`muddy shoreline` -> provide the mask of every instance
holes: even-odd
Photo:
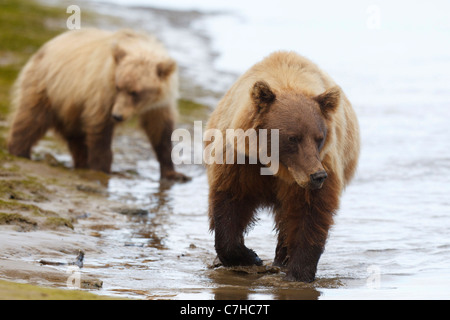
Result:
[[[0,175],[2,176],[2,184],[8,181],[10,187],[2,195],[2,215],[13,217],[4,220],[0,227],[0,278],[11,280],[25,280],[29,283],[50,286],[65,286],[68,278],[67,269],[40,264],[40,259],[65,262],[76,257],[78,250],[84,250],[87,260],[99,251],[96,245],[98,235],[97,230],[107,225],[112,228],[119,228],[124,216],[116,211],[134,209],[107,199],[107,191],[98,180],[88,180],[82,176],[98,175],[90,172],[76,172],[68,168],[54,167],[46,163],[8,157],[10,159],[1,161]],[[93,289],[102,287],[102,280],[93,275],[83,274],[81,288]],[[32,179],[34,190],[20,182]]]
[[[81,289],[92,290],[100,294],[103,286],[102,276],[95,273],[95,266],[88,271],[92,257],[99,256],[102,252],[102,233],[106,230],[120,230],[128,220],[140,215],[148,215],[148,211],[138,206],[111,199],[108,187],[109,180],[115,178],[132,181],[137,175],[134,166],[138,159],[155,159],[150,145],[144,136],[136,130],[136,121],[117,129],[114,146],[115,162],[112,175],[71,169],[71,160],[66,147],[58,138],[50,134],[35,147],[31,161],[10,156],[5,149],[5,141],[9,125],[6,120],[0,123],[1,132],[0,159],[0,279],[23,282],[44,286],[67,288],[74,271],[70,269],[68,263],[81,249],[85,254],[85,267],[75,271],[81,280],[77,286]],[[102,27],[112,29],[137,26],[140,22],[121,18],[121,8],[111,8],[107,5],[82,3],[85,26]],[[180,102],[180,126],[189,127],[192,119],[206,118],[209,108],[189,100],[194,91],[200,96],[209,96],[213,91],[201,89],[200,85],[186,79],[185,67],[181,65],[182,83],[189,84],[188,87],[182,87],[182,98]],[[178,28],[184,28],[201,14],[193,12],[183,16],[182,24],[171,12],[138,8],[126,8],[125,16],[139,12],[145,11],[152,16],[159,15],[163,18],[156,25],[157,27],[167,23],[176,24]],[[49,28],[59,29],[65,21],[66,16],[57,14],[59,8],[65,7],[59,3],[54,9],[55,2],[43,1],[46,6],[48,3],[59,17],[42,16]],[[15,53],[7,52],[1,55],[3,65],[25,63],[25,58],[9,59]],[[149,179],[156,184],[160,184],[162,189],[170,188],[171,183],[159,181],[159,169],[154,164],[154,176]],[[130,139],[134,139],[127,150],[123,150],[121,143],[128,143]],[[39,263],[43,261],[55,262],[55,265]],[[204,42],[208,41],[204,36],[198,35]],[[134,244],[125,243],[116,245],[130,246]],[[7,114],[2,114],[3,119],[7,119]]]
[[[208,230],[208,186],[204,168],[200,165],[180,165],[178,169],[193,178],[189,183],[173,184],[159,180],[159,167],[147,139],[133,121],[119,127],[115,134],[113,174],[105,175],[93,172],[73,170],[67,147],[51,133],[35,148],[32,161],[11,157],[6,151],[5,138],[7,133],[8,91],[20,68],[41,43],[65,28],[67,1],[48,0],[37,4],[28,0],[5,0],[10,4],[0,10],[0,37],[15,42],[0,42],[0,279],[67,290],[78,280],[82,292],[92,292],[97,296],[142,299],[191,300],[232,299],[447,299],[450,295],[450,255],[448,202],[449,150],[448,140],[438,138],[448,136],[448,89],[446,92],[448,56],[436,58],[434,67],[425,60],[406,60],[399,68],[387,59],[374,64],[373,71],[351,67],[341,73],[337,67],[334,71],[343,81],[343,86],[353,94],[352,102],[359,117],[363,143],[361,163],[355,179],[345,192],[324,252],[319,263],[316,282],[307,284],[284,281],[284,270],[211,268],[215,260],[214,237]],[[217,53],[211,48],[203,20],[209,13],[134,8],[79,1],[83,11],[83,27],[94,26],[109,28],[131,27],[154,32],[163,40],[180,64],[181,82],[180,116],[178,126],[193,131],[193,121],[205,120],[235,75],[215,70],[214,60]],[[261,209],[257,222],[246,238],[246,245],[256,251],[267,267],[274,258],[276,239],[271,213]],[[0,282],[0,299],[8,299],[13,290]],[[79,250],[84,251],[83,269],[73,269]],[[379,34],[380,49],[391,52],[393,47]],[[45,7],[43,3],[50,3],[57,7]],[[387,91],[386,82],[394,86]]]

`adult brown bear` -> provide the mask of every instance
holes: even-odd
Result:
[[[87,168],[106,172],[110,172],[113,157],[111,147],[114,126],[134,113],[139,113],[141,124],[152,144],[160,164],[161,178],[186,180],[185,176],[175,171],[171,158],[171,135],[175,121],[178,87],[177,64],[169,56],[162,44],[153,37],[127,30],[112,32],[94,29],[83,29],[64,33],[48,42],[29,60],[22,70],[14,86],[13,95],[14,116],[8,140],[10,154],[30,158],[31,148],[44,136],[48,129],[53,129],[64,137],[67,142],[76,168]]]
[[[324,249],[329,229],[333,222],[333,216],[338,209],[341,192],[354,175],[359,155],[360,143],[358,122],[355,113],[343,92],[328,75],[307,59],[293,52],[276,52],[255,65],[237,80],[220,102],[210,118],[207,128],[220,130],[224,136],[227,129],[256,129],[279,129],[279,170],[273,175],[260,175],[263,165],[260,161],[255,164],[222,164],[215,162],[206,166],[210,188],[209,201],[210,229],[215,231],[215,249],[224,266],[245,265],[262,265],[261,261],[254,251],[244,245],[244,233],[254,220],[255,211],[261,207],[273,208],[278,238],[274,264],[287,268],[287,279],[307,282],[314,281],[319,259]]]

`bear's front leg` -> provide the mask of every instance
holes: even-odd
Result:
[[[326,198],[317,197],[297,207],[298,209],[287,212],[286,231],[287,239],[286,239],[288,263],[287,264],[287,279],[293,281],[310,282],[314,281],[319,260],[324,249],[329,229],[333,222],[333,213],[337,208],[328,203]]]
[[[308,283],[314,281],[317,269],[318,262],[325,246],[317,245],[298,245],[292,247],[290,251],[292,253],[289,257],[288,268],[286,276],[286,280],[293,281],[307,282]]]
[[[88,148],[86,144],[86,140],[85,136],[73,137],[68,136],[70,137],[66,137],[69,149],[71,153],[73,161],[73,164],[76,169],[87,169],[88,167]]]
[[[288,259],[287,252],[287,247],[285,243],[285,237],[282,231],[279,231],[278,236],[278,240],[275,252],[275,258],[273,264],[274,266],[281,267],[285,267],[287,263]]]
[[[112,148],[111,150],[114,125],[111,121],[101,128],[96,128],[93,130],[89,130],[86,136],[86,143],[88,151],[88,168],[92,170],[101,171],[107,173],[111,173],[111,168],[113,157]]]
[[[300,207],[290,207],[283,210],[276,210],[276,218],[278,233],[278,240],[273,265],[284,268],[287,267],[287,272],[286,279],[290,281],[312,282],[315,278],[317,266],[319,260],[325,244],[326,235],[320,235],[314,227],[315,223],[309,214],[305,214]]]
[[[153,147],[158,161],[160,165],[161,178],[176,181],[189,181],[190,177],[176,171],[175,171],[172,159],[171,160],[172,145],[171,136],[174,129],[174,125],[175,113],[169,105],[165,107],[161,107],[149,110],[140,115],[140,123]]]
[[[253,201],[245,198],[237,199],[228,192],[220,191],[210,192],[210,214],[211,230],[215,230],[215,248],[218,256],[223,265],[227,267],[232,266],[241,266],[262,265],[262,262],[255,252],[244,245],[244,232],[254,216],[255,205]]]

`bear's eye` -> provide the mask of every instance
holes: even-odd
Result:
[[[316,141],[319,151],[323,146],[324,142],[324,138],[322,137],[318,138],[317,137]]]
[[[295,136],[289,136],[288,139],[289,142],[292,143],[298,143],[300,141],[299,137]]]
[[[140,96],[139,92],[135,91],[131,91],[130,93],[129,91],[129,94],[132,98],[134,102],[137,102],[139,100]]]

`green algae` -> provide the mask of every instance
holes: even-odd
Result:
[[[30,284],[16,283],[8,281],[0,280],[0,300],[120,300],[113,297],[99,295],[79,290],[70,290],[50,288],[32,285]]]

